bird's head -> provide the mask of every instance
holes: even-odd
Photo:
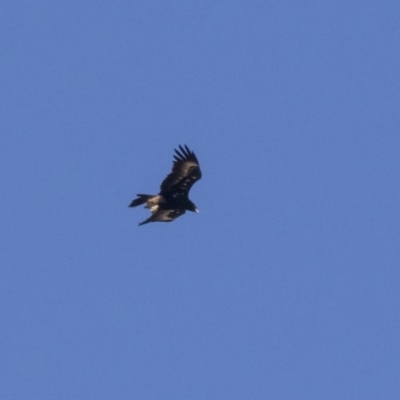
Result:
[[[188,200],[187,205],[186,203],[186,208],[189,212],[190,211],[194,212],[199,213],[199,211],[196,206],[192,201]]]

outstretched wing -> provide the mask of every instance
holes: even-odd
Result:
[[[178,192],[187,195],[194,183],[200,179],[202,175],[196,155],[185,145],[185,147],[179,146],[179,150],[175,149],[174,161],[173,164],[172,171],[164,180],[161,185],[161,194],[164,194],[172,192]]]
[[[185,213],[185,210],[181,208],[177,209],[159,209],[152,214],[148,219],[140,223],[139,226],[151,222],[170,222]]]

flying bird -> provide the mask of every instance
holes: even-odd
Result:
[[[179,144],[179,150],[175,148],[175,152],[172,170],[169,175],[165,178],[160,187],[160,191],[158,195],[137,194],[138,197],[132,201],[129,207],[135,207],[145,203],[145,208],[150,209],[152,215],[147,219],[139,224],[139,226],[151,222],[171,222],[188,211],[199,212],[195,205],[188,197],[191,188],[195,182],[201,179],[202,175],[197,157],[186,145],[183,147]]]

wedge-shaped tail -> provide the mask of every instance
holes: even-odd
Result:
[[[150,199],[156,196],[152,195],[140,194],[137,194],[138,197],[132,201],[129,207],[135,207],[145,203]]]

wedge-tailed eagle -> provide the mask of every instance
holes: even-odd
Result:
[[[140,223],[139,226],[150,222],[171,222],[186,212],[186,210],[198,213],[198,210],[195,205],[188,197],[190,190],[194,183],[200,179],[202,175],[197,157],[186,145],[183,148],[180,144],[179,149],[175,149],[174,159],[171,173],[165,178],[161,185],[159,194],[155,195],[137,194],[138,197],[132,201],[129,207],[135,207],[142,204],[151,211],[152,215],[146,220]]]

